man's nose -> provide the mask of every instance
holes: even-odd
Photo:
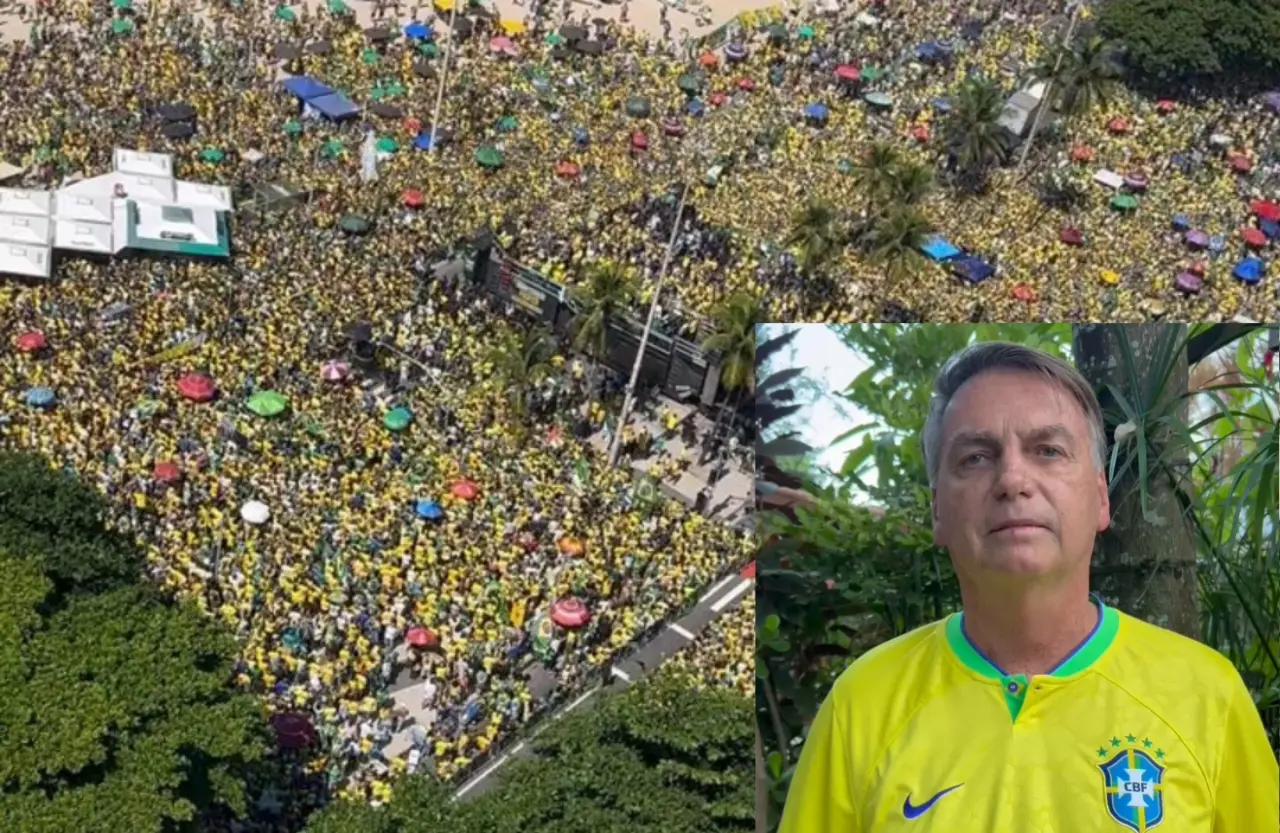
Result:
[[[1029,464],[1020,452],[1014,450],[1003,453],[1000,457],[997,470],[996,488],[998,496],[1007,497],[1028,493],[1031,482]]]

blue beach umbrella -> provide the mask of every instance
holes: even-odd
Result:
[[[1255,285],[1260,281],[1265,272],[1265,266],[1264,262],[1257,258],[1247,258],[1236,265],[1233,271],[1233,275],[1240,280],[1249,285]]]
[[[427,499],[418,499],[415,504],[415,512],[419,518],[430,520],[437,520],[443,517],[443,510],[436,501]]]
[[[415,20],[405,28],[405,34],[408,38],[418,40],[430,40],[433,36],[432,30],[424,24]]]
[[[826,120],[829,115],[829,109],[823,104],[816,102],[811,102],[804,107],[804,118],[820,121]]]
[[[41,387],[32,387],[25,392],[24,397],[26,404],[32,407],[42,408],[51,406],[55,402],[56,398],[54,391],[47,387],[39,386]]]

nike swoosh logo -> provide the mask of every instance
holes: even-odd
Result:
[[[923,804],[916,806],[912,806],[909,795],[904,801],[903,810],[904,817],[909,820],[914,819],[919,817],[929,810],[939,799],[948,793],[960,788],[964,784],[959,784],[946,789],[936,794]]]

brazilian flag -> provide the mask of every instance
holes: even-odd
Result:
[[[543,611],[536,615],[532,623],[533,649],[536,656],[541,660],[548,663],[554,661],[554,656],[551,645],[554,639],[555,631],[555,626],[551,619],[548,611]]]

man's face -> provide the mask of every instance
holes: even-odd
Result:
[[[1085,414],[1069,393],[1034,373],[1001,370],[984,372],[968,380],[954,396],[943,416],[940,466],[933,491],[934,540],[950,552],[957,574],[979,582],[993,574],[1030,579],[1064,577],[1088,570],[1095,534],[1109,525],[1109,503],[1104,475],[1094,469]]]

